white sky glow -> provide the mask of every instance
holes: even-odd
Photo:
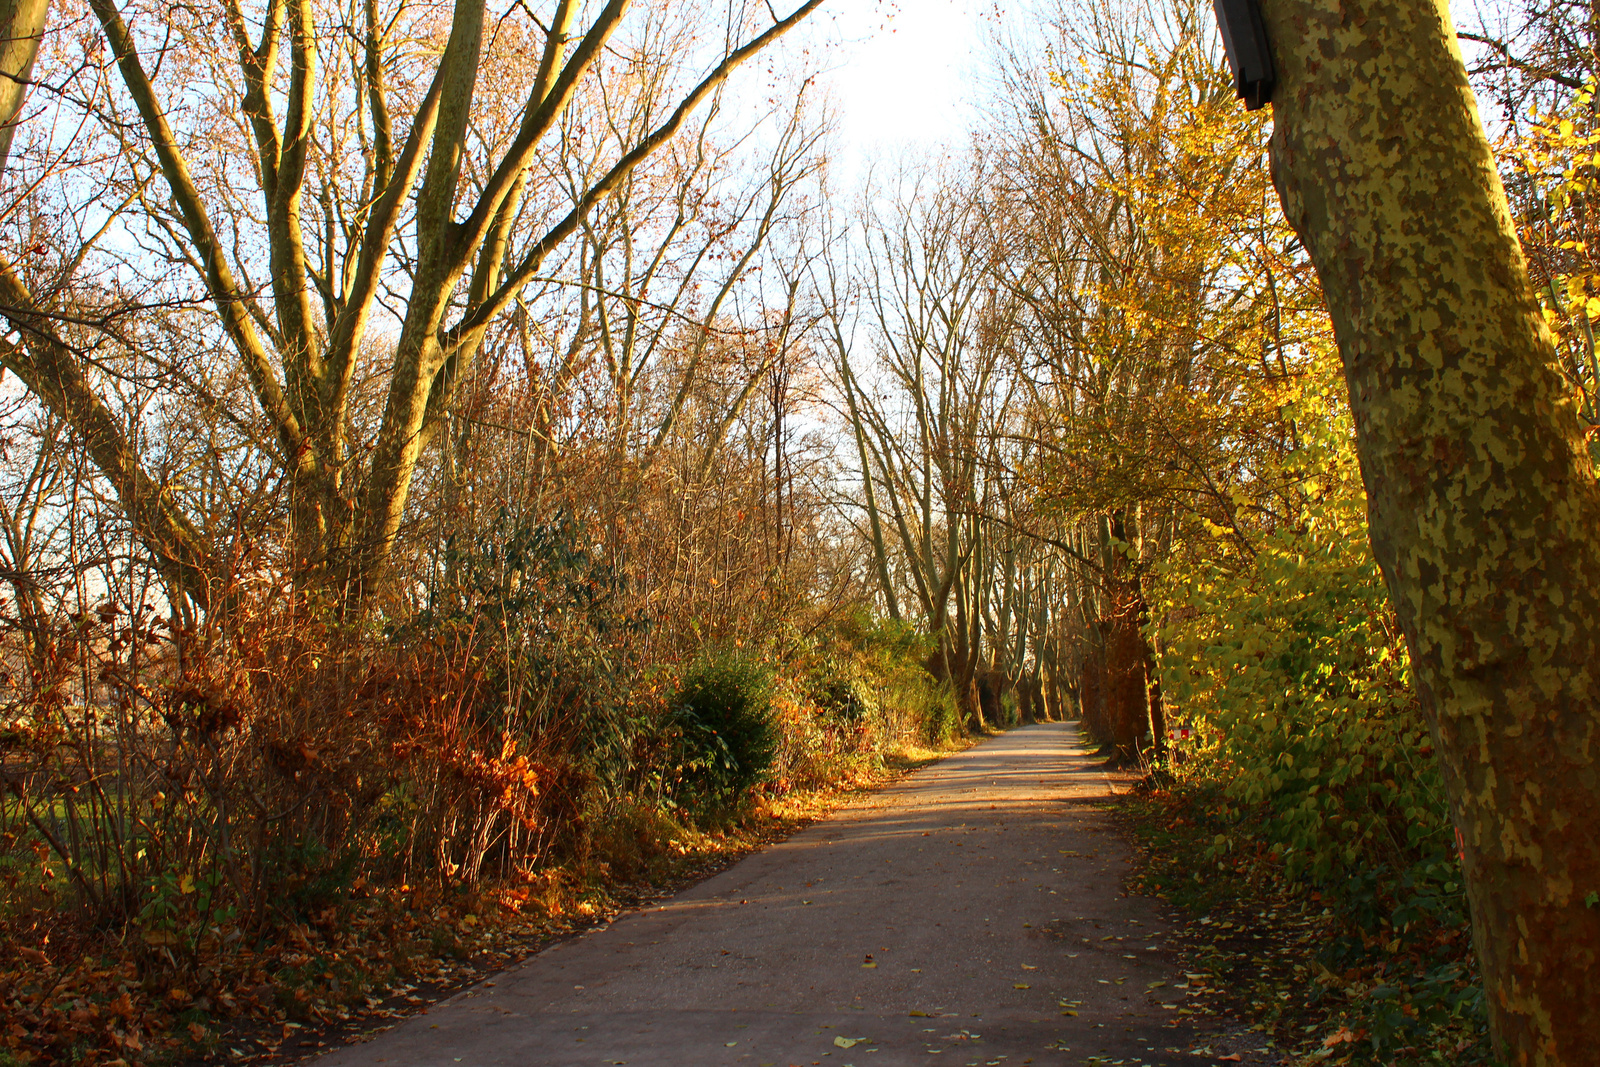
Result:
[[[819,82],[827,89],[838,109],[840,146],[846,158],[917,145],[931,146],[956,140],[964,130],[987,32],[980,0],[833,0],[816,14],[823,38],[836,42]]]

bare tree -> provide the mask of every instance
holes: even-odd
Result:
[[[426,11],[377,3],[319,8],[310,0],[269,0],[253,11],[232,0],[212,10],[119,9],[112,0],[88,0],[121,83],[94,96],[88,111],[119,144],[122,180],[142,189],[159,181],[163,196],[139,195],[133,209],[153,250],[201,281],[213,329],[245,375],[273,463],[283,477],[295,572],[358,603],[374,593],[399,531],[419,458],[445,425],[444,416],[490,329],[553,257],[644,162],[670,143],[737,68],[799,24],[822,0],[808,0],[783,17],[731,7],[719,41],[669,31],[666,7],[644,6],[640,39],[627,40],[629,1],[552,0],[542,17],[522,7],[493,18],[484,0],[451,4],[447,28]],[[0,301],[16,333],[0,345],[0,360],[79,434],[175,589],[204,604],[218,582],[219,550],[205,522],[147,470],[82,350],[60,327],[72,307],[66,285],[31,286],[18,262],[0,262]],[[555,213],[536,164],[595,78],[663,67],[671,73],[652,84],[646,116]],[[384,396],[368,442],[353,434],[355,394],[362,385]],[[519,100],[496,127],[483,79],[493,73],[497,98]],[[370,344],[374,324],[394,323],[393,347],[376,357]],[[236,144],[211,132],[205,120],[238,115]],[[187,73],[211,61],[213,75],[202,91],[184,83]],[[684,84],[680,72],[698,62],[704,75]],[[517,66],[506,59],[529,50],[538,62]],[[698,12],[681,12],[679,30]],[[608,48],[624,57],[608,67]]]
[[[860,476],[878,576],[892,614],[910,599],[942,646],[932,666],[936,674],[951,679],[968,717],[983,722],[974,681],[981,657],[984,545],[978,512],[984,443],[994,437],[991,423],[998,352],[985,341],[984,318],[988,311],[990,245],[982,238],[981,176],[930,171],[905,176],[888,207],[869,209],[859,237],[866,253],[858,276],[847,281],[836,272],[825,281],[836,372],[858,452]],[[846,285],[860,295],[861,322],[853,321]]]

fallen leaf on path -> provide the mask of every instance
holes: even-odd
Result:
[[[1026,983],[1015,983],[1014,986],[1015,989],[1023,990],[1031,988],[1030,984]]]
[[[1038,969],[1036,966],[1027,964],[1023,963],[1025,964],[1021,964],[1021,968],[1027,970],[1034,970]]]
[[[853,1039],[840,1036],[834,1038],[833,1044],[838,1047],[848,1049],[853,1047],[858,1043],[859,1039]]]
[[[1241,1062],[1241,1056],[1238,1054],[1230,1054],[1228,1055],[1220,1055],[1216,1057],[1219,1061]]]
[[[907,1014],[911,1017],[918,1017],[923,1018],[932,1017],[928,1013],[918,1010],[912,1010]]]

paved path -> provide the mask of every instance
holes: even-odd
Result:
[[[1154,1064],[1198,1061],[1164,1051],[1189,1046],[1195,1039],[1173,1025],[1183,977],[1162,944],[1168,925],[1151,901],[1120,896],[1128,850],[1093,802],[1108,795],[1108,785],[1071,725],[1051,724],[1021,728],[918,772],[661,904],[626,915],[582,937],[563,943],[372,1040],[326,1056],[319,1067],[491,1067],[495,1065],[702,1065],[890,1067],[906,1064],[1082,1064],[1092,1058]]]

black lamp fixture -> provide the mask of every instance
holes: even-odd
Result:
[[[1276,74],[1258,0],[1213,0],[1213,6],[1238,95],[1245,101],[1247,110],[1257,110],[1271,102],[1276,80]]]

